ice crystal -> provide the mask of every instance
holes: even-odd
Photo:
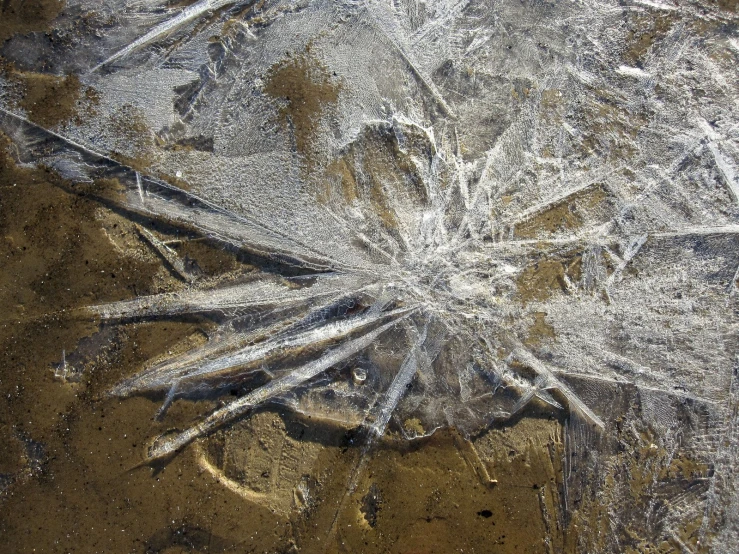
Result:
[[[52,71],[73,70],[99,95],[93,116],[57,129],[41,129],[7,103],[2,109],[2,126],[16,142],[18,159],[41,161],[74,180],[115,176],[125,191],[106,198],[131,212],[188,228],[251,254],[263,269],[224,285],[200,280],[149,230],[141,233],[188,285],[181,291],[91,307],[106,322],[201,313],[218,316],[219,329],[204,346],[148,367],[115,387],[121,397],[156,390],[165,395],[163,412],[174,401],[262,376],[266,381],[180,433],[159,438],[147,456],[163,457],[270,400],[361,426],[377,437],[392,431],[410,438],[450,425],[469,435],[522,412],[532,401],[570,415],[574,443],[595,432],[607,436],[637,397],[639,421],[663,431],[665,444],[690,443],[690,452],[711,462],[717,476],[695,495],[703,500],[683,509],[726,514],[736,507],[736,300],[739,254],[736,39],[730,33],[732,15],[697,1],[679,7],[659,2],[494,3],[473,1],[405,2],[198,2],[174,14],[156,9],[158,4],[70,1],[57,31],[66,39],[46,53]],[[114,123],[121,117],[144,121],[141,141],[122,141]],[[114,21],[104,38],[75,26],[83,13],[93,22]],[[21,65],[36,63],[11,40],[5,48]],[[720,542],[736,544],[736,528],[728,525]]]

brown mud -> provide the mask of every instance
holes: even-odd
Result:
[[[24,92],[19,105],[28,115],[32,121],[46,128],[51,128],[62,122],[70,119],[75,115],[80,104],[81,83],[76,76],[57,77],[57,76],[25,72],[10,72],[11,81],[16,81]]]
[[[0,43],[16,34],[25,34],[31,32],[45,30],[63,8],[65,4],[62,0],[36,0],[32,1],[22,0],[4,0],[0,5],[0,39]]]
[[[309,46],[304,53],[289,57],[275,65],[266,76],[265,93],[282,103],[278,112],[282,124],[293,136],[297,150],[308,164],[311,164],[312,144],[322,117],[337,102],[341,88],[340,83],[327,72],[326,68],[311,56]]]

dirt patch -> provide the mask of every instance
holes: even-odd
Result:
[[[81,103],[82,86],[78,78],[74,75],[62,77],[37,73],[23,72],[10,72],[10,78],[21,86],[21,98],[18,104],[27,114],[30,120],[46,128],[51,128],[71,119],[76,115]]]
[[[313,152],[312,144],[321,119],[328,108],[337,102],[341,86],[316,59],[311,56],[309,47],[304,54],[289,57],[271,68],[265,80],[264,92],[280,102],[278,113],[283,125],[293,133],[297,150],[310,165]]]
[[[60,0],[7,0],[0,3],[0,43],[17,34],[25,34],[36,31],[44,31],[47,27],[57,16],[65,6],[65,2]]]
[[[718,0],[716,2],[721,9],[734,13],[739,12],[739,0]]]
[[[533,314],[534,320],[528,330],[528,335],[524,343],[525,344],[532,347],[537,346],[543,342],[556,338],[556,334],[554,329],[546,320],[547,312],[534,312]]]
[[[609,198],[607,191],[601,186],[593,186],[572,195],[541,210],[515,226],[515,236],[522,238],[536,238],[543,235],[549,235],[566,231],[578,231],[586,222],[594,224],[606,219],[605,214],[605,204]]]
[[[606,543],[615,534],[620,545],[618,549],[630,553],[645,552],[657,554],[688,551],[701,553],[709,551],[712,535],[709,530],[702,538],[701,531],[705,516],[704,510],[696,510],[686,501],[686,508],[674,523],[674,532],[659,534],[659,526],[650,531],[647,514],[660,512],[662,507],[654,502],[655,498],[671,497],[681,494],[689,498],[706,494],[708,476],[712,470],[708,465],[697,459],[695,453],[667,448],[659,438],[660,434],[640,423],[629,424],[620,417],[615,428],[620,448],[605,467],[598,486],[599,496],[582,495],[571,516],[571,530],[588,529],[585,533],[573,534],[568,542],[570,548],[586,552],[608,550]],[[608,526],[608,506],[612,503],[634,506],[615,527]]]
[[[128,166],[146,173],[153,160],[152,157],[153,147],[155,143],[155,136],[149,127],[143,112],[138,108],[129,104],[124,104],[110,115],[110,128],[114,133],[115,141],[112,147],[113,157]],[[176,185],[186,189],[181,182],[177,181]]]
[[[562,263],[556,260],[542,260],[527,267],[520,275],[517,281],[518,292],[520,297],[524,303],[531,301],[542,301],[547,299],[555,293],[566,290],[565,273],[565,268]]]
[[[618,160],[630,160],[636,152],[636,139],[640,129],[646,125],[650,114],[643,111],[631,110],[624,107],[623,101],[605,89],[591,89],[578,109],[577,121],[581,122],[583,131],[581,146],[583,152],[586,156],[595,155],[600,156],[605,159]]]
[[[324,188],[317,194],[319,201],[326,202],[337,200],[347,203],[359,201],[376,217],[378,222],[393,235],[397,231],[398,217],[396,211],[410,205],[423,206],[428,202],[427,192],[418,168],[413,164],[412,157],[421,160],[430,156],[427,142],[412,128],[402,127],[395,129],[387,124],[366,127],[355,140],[326,169],[326,177],[321,184]],[[402,149],[396,132],[402,135],[405,142]]]
[[[624,41],[625,47],[623,55],[624,60],[630,65],[640,65],[643,60],[655,42],[662,40],[676,22],[677,18],[674,14],[657,11],[657,13],[646,14],[635,13],[628,18],[627,25],[628,30]]]
[[[207,275],[215,275],[224,273],[235,270],[239,270],[246,271],[253,268],[239,262],[232,252],[213,244],[206,240],[185,240],[173,247],[186,261],[192,260],[201,272]]]
[[[122,401],[105,395],[111,386],[144,366],[146,361],[202,335],[199,322],[162,321],[100,328],[80,307],[181,287],[142,244],[133,256],[116,245],[123,240],[137,241],[134,229],[122,229],[120,220],[101,209],[84,191],[78,192],[47,170],[17,168],[6,152],[6,141],[0,151],[0,273],[0,434],[4,447],[0,462],[0,527],[5,552],[93,552],[155,552],[175,548],[198,551],[221,552],[247,542],[262,552],[288,548],[283,522],[268,511],[248,504],[215,481],[185,454],[163,468],[138,467],[148,440],[172,426],[185,426],[210,405],[206,403],[183,403],[173,407],[163,424],[152,421],[159,403],[142,397]],[[64,351],[75,352],[88,342],[92,354],[75,383],[54,378]]]
[[[152,280],[159,270],[158,264],[119,255],[101,229],[101,224],[96,214],[100,205],[85,195],[64,192],[59,177],[43,169],[32,170],[18,168],[7,154],[7,138],[0,149],[0,254],[4,261],[0,279],[0,303],[4,308],[2,320],[16,322],[42,316],[51,312],[104,301],[114,300],[154,291]]]
[[[508,429],[492,431],[467,448],[459,443],[464,440],[452,431],[439,432],[418,448],[381,450],[370,459],[360,479],[357,490],[349,499],[346,510],[340,515],[338,538],[345,551],[360,552],[446,553],[451,551],[490,552],[544,552],[550,544],[555,552],[563,545],[558,478],[560,445],[558,422],[531,419],[522,421]],[[495,480],[493,484],[481,481],[477,468],[471,466],[482,464]],[[374,525],[365,525],[367,512],[371,514]],[[368,511],[368,504],[380,508]]]
[[[534,418],[521,421],[509,428],[493,430],[471,444],[453,431],[442,431],[429,438],[410,444],[390,441],[380,444],[361,461],[362,448],[349,446],[351,432],[290,414],[267,411],[209,438],[204,456],[228,475],[239,494],[278,513],[289,507],[296,545],[301,552],[352,552],[443,553],[460,550],[475,552],[543,552],[551,544],[553,552],[561,551],[564,539],[560,498],[562,441],[560,422]],[[356,486],[349,495],[346,490],[353,481]]]
[[[516,282],[519,299],[525,304],[534,301],[543,301],[558,293],[570,292],[579,285],[582,277],[582,251],[573,251],[534,260],[519,274]]]

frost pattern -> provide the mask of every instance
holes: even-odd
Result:
[[[382,437],[388,427],[410,439],[449,425],[469,434],[523,412],[532,401],[569,414],[568,453],[599,441],[603,453],[617,448],[610,438],[622,415],[659,432],[664,449],[684,448],[715,470],[675,512],[683,516],[692,510],[724,523],[713,547],[728,553],[738,544],[736,352],[739,210],[736,40],[724,29],[737,18],[697,1],[680,7],[658,2],[491,3],[474,1],[404,2],[197,2],[179,11],[159,9],[158,3],[70,1],[58,29],[70,39],[48,54],[53,70],[74,69],[100,96],[96,116],[55,129],[40,129],[9,104],[0,108],[3,129],[15,140],[19,160],[43,163],[74,180],[115,177],[126,190],[112,200],[128,211],[195,230],[261,259],[264,270],[219,286],[197,280],[152,232],[141,231],[188,285],[181,291],[90,308],[103,320],[120,321],[203,313],[218,317],[220,328],[204,346],[147,368],[115,387],[117,396],[160,390],[165,396],[162,416],[172,401],[261,376],[267,381],[179,434],[158,438],[147,456],[163,457],[266,401],[278,400],[302,412],[340,419]],[[123,106],[143,120],[154,138],[143,145],[121,143],[112,124]],[[74,23],[81,14],[116,22],[104,39],[78,31]],[[646,42],[629,43],[640,24],[648,27]],[[5,48],[20,63],[33,64],[10,43]],[[133,169],[130,158],[146,158],[147,170]],[[583,484],[571,477],[567,499]],[[356,367],[367,373],[366,380],[352,379]],[[279,67],[291,68],[283,83]],[[597,455],[588,462],[598,472]]]

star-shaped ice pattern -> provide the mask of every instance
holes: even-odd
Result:
[[[80,66],[81,79],[99,92],[98,116],[62,128],[42,130],[9,106],[0,108],[3,128],[16,141],[19,159],[41,161],[73,179],[116,177],[122,190],[100,195],[131,213],[188,228],[260,259],[262,269],[225,285],[196,280],[151,232],[149,239],[187,284],[180,291],[90,307],[102,320],[110,322],[207,314],[220,326],[205,345],[146,368],[119,384],[111,393],[122,396],[158,391],[165,397],[161,416],[172,402],[261,377],[262,383],[182,431],[157,438],[147,454],[149,460],[166,456],[271,400],[361,426],[376,438],[392,430],[409,438],[449,425],[469,434],[521,413],[531,401],[567,413],[576,424],[607,433],[617,416],[613,391],[629,386],[640,392],[646,416],[667,425],[676,404],[700,406],[710,423],[696,447],[712,451],[718,468],[736,449],[736,303],[739,227],[736,74],[726,54],[737,49],[736,41],[720,31],[729,15],[696,3],[675,12],[666,4],[648,5],[670,21],[659,42],[638,51],[624,51],[625,19],[645,7],[586,1],[580,6],[518,6],[477,2],[265,2],[200,2],[170,17],[153,12],[137,17],[105,7],[122,24],[101,45],[82,38],[61,54]],[[131,105],[157,136],[145,146],[146,168],[125,161],[142,152],[117,141],[104,120],[121,101]],[[695,23],[708,20],[710,41],[696,39]]]

